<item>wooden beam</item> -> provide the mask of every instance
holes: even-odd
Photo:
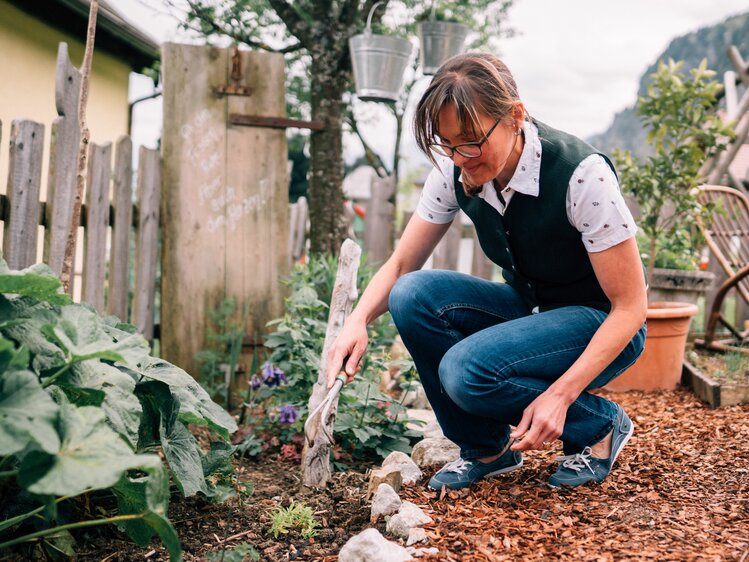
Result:
[[[269,117],[250,115],[246,115],[231,113],[229,120],[231,125],[277,128],[304,128],[314,130],[322,130],[326,127],[322,121],[307,121],[276,117]]]

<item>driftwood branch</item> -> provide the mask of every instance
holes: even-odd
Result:
[[[99,4],[99,0],[91,0],[85,51],[81,74],[81,94],[79,104],[79,125],[81,133],[77,166],[76,191],[73,212],[70,228],[65,248],[61,276],[61,280],[66,293],[69,287],[73,269],[73,257],[75,249],[79,225],[84,188],[86,177],[87,155],[90,133],[86,125],[86,110],[95,36],[97,15]]]
[[[331,299],[328,322],[318,377],[308,404],[308,411],[312,412],[320,405],[327,395],[326,383],[327,359],[328,351],[337,337],[352,309],[358,295],[356,283],[361,254],[360,246],[348,238],[342,245],[339,257],[339,263]],[[333,436],[333,428],[337,406],[337,398],[330,408],[330,415],[323,421],[319,416],[310,423],[310,433],[312,440],[312,445],[305,444],[302,459],[302,473],[304,485],[310,487],[324,487],[331,476],[331,469],[329,460],[331,445],[320,426],[325,423],[329,434]]]

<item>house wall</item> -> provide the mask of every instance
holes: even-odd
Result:
[[[6,193],[8,167],[8,142],[12,120],[16,118],[29,118],[45,124],[45,154],[42,185],[42,191],[46,193],[46,172],[51,124],[57,115],[55,104],[55,73],[58,43],[62,41],[68,43],[70,56],[74,66],[81,67],[85,44],[82,40],[57,30],[37,20],[4,1],[0,0],[0,88],[0,120],[2,124],[2,137],[0,141],[0,193]],[[130,69],[127,64],[108,54],[94,51],[86,119],[91,133],[91,140],[98,143],[113,142],[127,130],[128,84]]]

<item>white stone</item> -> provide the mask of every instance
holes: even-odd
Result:
[[[407,454],[399,451],[392,451],[382,463],[382,467],[390,469],[394,468],[398,470],[401,474],[403,484],[407,484],[414,483],[420,480],[422,476],[422,472],[419,468]]]
[[[411,554],[403,547],[383,537],[377,529],[369,528],[356,535],[349,539],[339,552],[338,557],[338,562],[403,562],[412,559]]]
[[[432,518],[425,514],[421,508],[410,502],[404,501],[401,507],[397,513],[391,517],[386,526],[386,531],[391,534],[404,538],[408,537],[410,529],[428,523],[432,522]]]
[[[438,465],[441,466],[449,462],[456,460],[460,455],[460,448],[448,439],[444,438],[426,438],[415,445],[411,454],[412,460],[421,468]]]
[[[425,555],[435,555],[439,553],[439,549],[435,547],[425,548],[419,548],[412,546],[407,547],[408,552],[412,554],[414,558],[419,558]]]
[[[380,483],[372,499],[371,514],[371,521],[375,521],[382,515],[389,515],[396,512],[400,509],[402,502],[399,496],[391,486],[385,483]]]
[[[407,428],[422,435],[424,438],[433,437],[444,437],[442,430],[437,421],[434,411],[430,409],[408,409],[406,413],[409,419],[421,421],[425,423],[411,422],[407,422]]]
[[[426,542],[427,539],[426,530],[420,527],[414,527],[409,530],[408,537],[406,543],[407,546],[410,546],[416,543],[422,542]]]

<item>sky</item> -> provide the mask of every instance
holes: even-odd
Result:
[[[531,115],[555,127],[584,138],[603,131],[609,126],[617,112],[634,104],[640,76],[674,38],[704,26],[715,24],[730,16],[749,10],[749,0],[516,0],[508,15],[508,25],[515,29],[517,35],[499,42],[500,55],[514,74],[521,97]],[[108,0],[127,18],[160,41],[179,41],[185,38],[174,19],[165,15],[161,0]],[[394,120],[385,112],[362,106],[357,113],[372,119],[362,127],[364,137],[389,159],[395,128]],[[140,103],[134,113],[133,142],[154,147],[160,134],[161,100]],[[407,133],[402,147],[406,166],[424,162]],[[153,88],[149,80],[135,75],[131,79],[131,99],[147,94]],[[350,161],[362,152],[358,141],[351,137],[346,140],[346,159]],[[418,84],[415,94],[420,94],[429,82],[427,77]]]

